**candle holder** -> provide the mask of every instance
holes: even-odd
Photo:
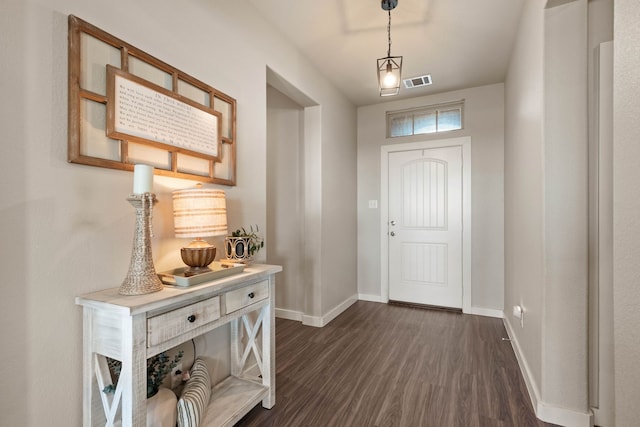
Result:
[[[148,192],[143,194],[135,194],[131,195],[126,199],[136,208],[136,220],[132,254],[129,269],[127,275],[119,289],[119,293],[123,295],[139,295],[146,294],[162,290],[163,286],[155,270],[152,257],[151,240],[152,211],[153,205],[156,201],[156,195]]]

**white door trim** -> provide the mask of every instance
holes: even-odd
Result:
[[[410,143],[387,145],[381,146],[381,208],[380,212],[381,222],[380,232],[381,250],[380,268],[381,288],[381,297],[384,302],[389,302],[389,288],[388,265],[389,256],[388,237],[388,214],[389,210],[388,201],[388,181],[389,177],[388,162],[389,153],[394,152],[457,146],[462,147],[462,220],[463,224],[462,243],[462,285],[463,289],[462,308],[464,313],[471,313],[471,137],[454,138]]]

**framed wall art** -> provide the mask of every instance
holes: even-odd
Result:
[[[234,186],[236,176],[236,103],[235,99],[82,20],[70,14],[69,19],[69,114],[68,160],[74,163],[132,171],[136,162],[154,166],[156,174]]]

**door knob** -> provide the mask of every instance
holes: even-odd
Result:
[[[391,231],[393,232],[390,232],[391,237],[392,236],[395,236],[395,232]]]
[[[390,223],[391,226],[395,226],[396,225],[396,221],[392,220]]]

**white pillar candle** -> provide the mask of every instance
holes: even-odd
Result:
[[[154,167],[152,166],[141,164],[136,164],[134,167],[133,194],[138,194],[151,193],[153,189],[153,183]]]

